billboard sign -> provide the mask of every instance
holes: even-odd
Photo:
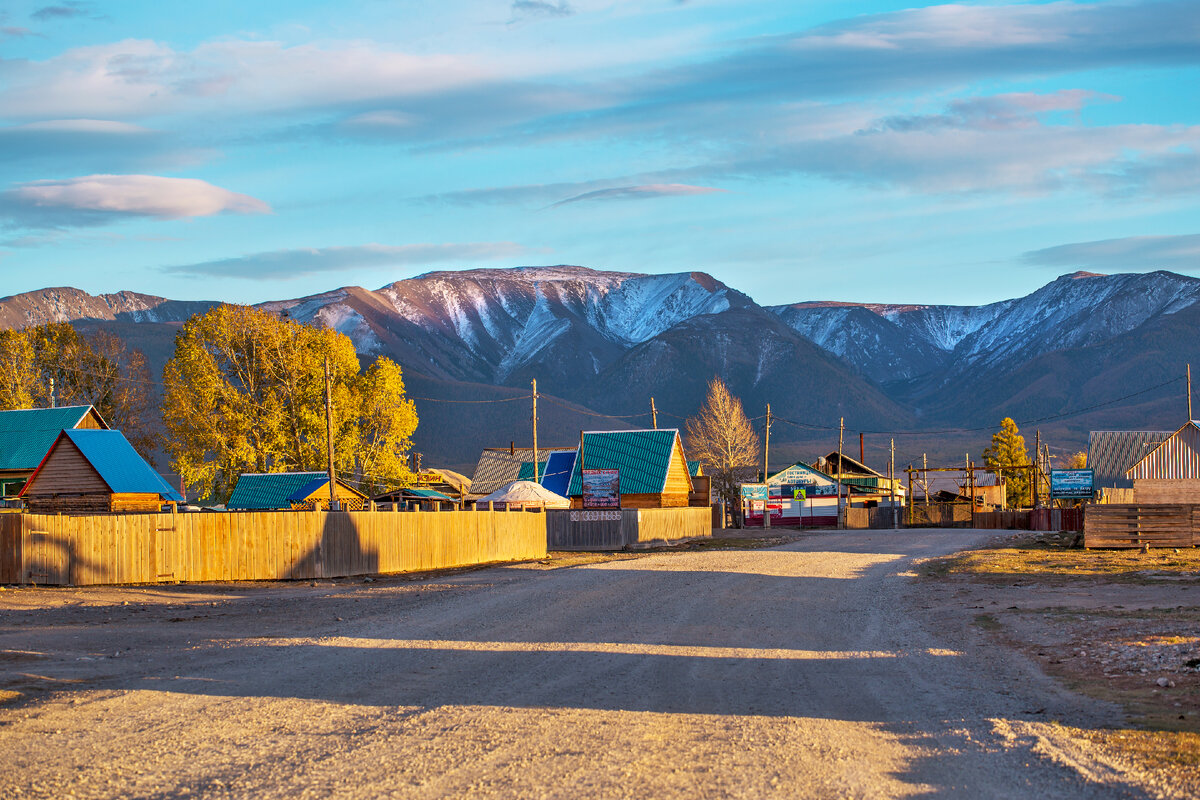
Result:
[[[582,505],[586,509],[620,508],[619,470],[613,469],[583,469],[582,474]]]
[[[768,497],[768,488],[766,484],[742,484],[740,488],[743,501],[756,501],[765,502]]]
[[[1050,474],[1050,499],[1091,499],[1094,492],[1094,469],[1051,469]]]

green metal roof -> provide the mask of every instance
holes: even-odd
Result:
[[[692,478],[697,476],[701,466],[701,462],[698,460],[690,460],[686,462],[689,474]]]
[[[620,494],[657,494],[662,492],[678,435],[677,429],[660,430],[589,432],[583,433],[583,467],[589,469],[616,469],[620,471]],[[569,496],[578,496],[582,494],[580,466],[577,459],[568,492]]]
[[[325,472],[294,472],[292,473],[254,473],[241,475],[225,508],[232,510],[270,510],[291,508],[291,498],[300,491],[316,481],[328,480]]]
[[[62,430],[75,428],[90,411],[91,406],[71,406],[67,407],[36,409],[24,409],[0,411],[0,470],[34,470],[40,463]]]

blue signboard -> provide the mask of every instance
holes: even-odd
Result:
[[[768,487],[764,484],[742,484],[740,488],[743,501],[760,501],[765,502],[768,497]]]
[[[1051,469],[1050,474],[1050,499],[1089,499],[1093,497],[1094,489],[1094,469]]]

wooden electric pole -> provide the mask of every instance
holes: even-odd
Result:
[[[1031,501],[1034,508],[1037,508],[1040,500],[1040,472],[1041,452],[1040,429],[1037,429],[1035,439],[1035,451],[1033,475],[1033,485]]]
[[[652,426],[654,430],[657,430],[657,411],[654,397],[651,397],[650,400],[652,420]]]
[[[1187,390],[1187,407],[1188,419],[1190,422],[1193,418],[1192,403],[1191,380],[1190,363],[1187,366],[1186,376]]]
[[[843,527],[842,506],[842,475],[843,473],[842,460],[844,440],[844,417],[840,417],[839,424],[838,467],[837,468],[837,525],[839,529]]]
[[[896,500],[895,456],[894,437],[890,441],[889,478],[889,485],[892,508],[893,530],[898,528],[898,510]]]
[[[334,461],[333,421],[332,406],[331,379],[328,356],[326,355],[324,361],[325,410],[326,420],[327,446],[327,471],[329,487],[329,511],[337,510],[337,498],[336,475]]]
[[[769,444],[770,430],[772,422],[771,406],[767,402],[766,409],[765,424],[764,447],[763,476],[763,481],[765,484],[769,476]]]
[[[538,421],[537,416],[537,400],[538,396],[536,379],[532,379],[532,434],[533,456],[535,475],[535,483],[540,483],[537,432]]]

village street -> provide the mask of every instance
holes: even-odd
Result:
[[[808,536],[781,549],[659,553],[567,567],[535,563],[472,571],[424,580],[394,578],[266,584],[3,591],[0,595],[0,688],[17,698],[0,706],[1,796],[508,797],[1142,797],[1079,748],[1056,738],[1054,719],[1085,727],[1114,720],[1115,711],[1067,694],[970,624],[971,614],[930,616],[922,606],[922,587],[909,573],[912,560],[948,552],[983,538],[981,532],[961,531],[843,532]]]

